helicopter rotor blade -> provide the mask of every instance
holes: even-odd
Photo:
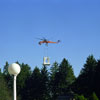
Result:
[[[35,38],[39,40],[45,40],[40,38],[39,38]]]
[[[48,40],[44,37],[41,39],[46,40]]]

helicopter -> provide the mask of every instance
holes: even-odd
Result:
[[[38,44],[40,45],[44,43],[45,43],[46,46],[48,46],[48,43],[59,43],[61,41],[59,40],[55,42],[53,41],[49,41],[48,39],[44,38],[40,39],[39,37],[38,39],[42,40],[41,41],[40,40]]]

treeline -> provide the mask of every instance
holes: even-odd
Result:
[[[40,69],[39,67],[35,67],[32,71],[31,68],[28,64],[27,64],[16,62],[17,63],[21,66],[21,71],[19,75],[17,77],[17,96],[18,96],[17,100],[58,100],[58,97],[61,96],[66,96],[72,93],[75,99],[76,100],[99,100],[100,96],[100,60],[96,60],[93,56],[94,55],[89,55],[91,56],[88,56],[84,65],[78,77],[75,77],[73,69],[69,62],[64,58],[60,64],[58,62],[54,62],[52,66],[51,66],[49,71],[46,66],[44,66]],[[9,75],[8,71],[8,67],[9,63],[7,61],[4,67],[3,72],[0,69],[0,100],[13,100],[13,76]]]

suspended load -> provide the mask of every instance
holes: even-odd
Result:
[[[37,42],[40,44],[38,45],[44,44],[46,45],[47,48],[49,43],[53,44],[57,44],[61,41],[59,40],[55,42],[53,41],[49,41],[48,39],[44,38],[36,38],[42,41]],[[50,59],[46,54],[43,58],[43,65],[48,66],[50,65]],[[48,48],[45,49],[46,50],[47,49],[48,52]]]
[[[50,61],[49,57],[43,57],[43,65],[50,65]]]

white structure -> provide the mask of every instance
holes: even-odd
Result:
[[[21,69],[19,65],[15,63],[11,64],[10,64],[8,68],[8,72],[12,75],[14,75],[14,87],[13,85],[14,93],[14,100],[16,100],[16,78],[19,73],[20,73]]]
[[[44,57],[43,60],[43,65],[50,65],[50,61],[49,57]]]

